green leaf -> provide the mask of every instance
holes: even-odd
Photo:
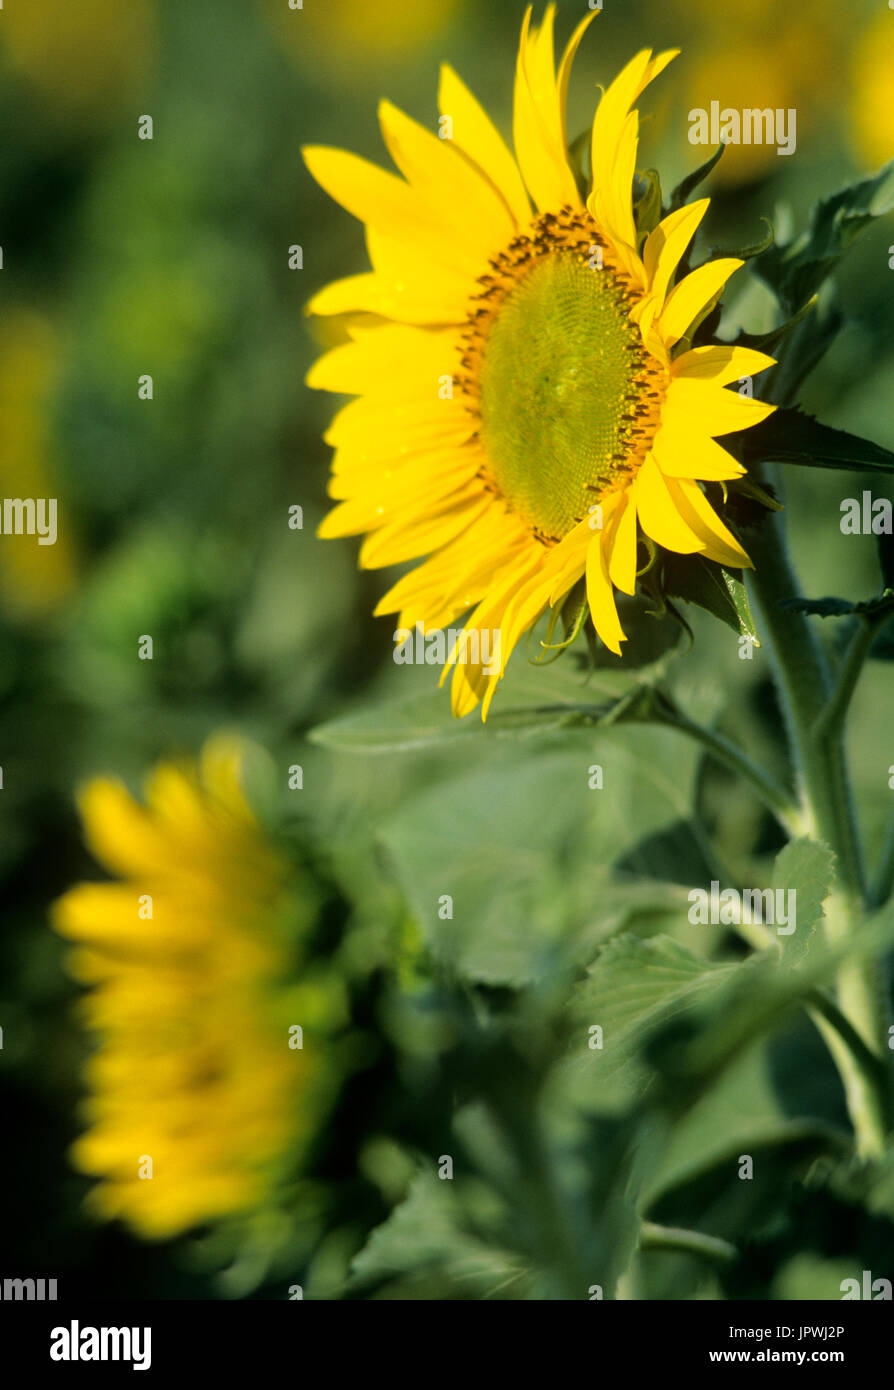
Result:
[[[865,439],[822,424],[811,416],[795,408],[785,408],[777,410],[765,420],[747,431],[724,436],[723,446],[748,465],[764,461],[841,470],[894,472],[894,453]]]
[[[819,202],[814,209],[809,227],[797,238],[784,247],[773,246],[756,261],[757,272],[774,290],[787,313],[794,312],[813,296],[855,239],[871,221],[894,209],[894,160],[873,177],[858,182]]]
[[[643,939],[625,934],[608,941],[584,982],[576,988],[570,1012],[579,1032],[574,1054],[567,1064],[567,1079],[580,1104],[600,1110],[624,1107],[644,1091],[650,1075],[642,1056],[644,1044],[657,1028],[682,1012],[693,1009],[697,1001],[740,969],[737,965],[713,963],[700,958],[667,935]],[[590,1028],[602,1028],[602,1048],[590,1048]]]
[[[710,158],[688,175],[675,187],[670,196],[669,211],[673,212],[683,207],[689,201],[690,196],[709,175],[713,170],[723,155],[726,146],[722,143]]]
[[[736,1172],[735,1160],[741,1153],[798,1142],[809,1135],[821,1143],[843,1139],[825,1118],[814,1118],[808,1094],[794,1115],[786,1111],[770,1071],[774,1046],[768,1039],[760,1039],[731,1064],[727,1072],[697,1100],[692,1109],[676,1123],[648,1194],[648,1202],[656,1200],[662,1192],[692,1180],[700,1173],[722,1161],[728,1162],[730,1171]],[[776,1041],[775,1047],[793,1046],[790,1029]],[[799,1060],[803,1066],[815,1067],[817,1057],[811,1053]]]
[[[877,628],[868,655],[874,660],[894,661],[894,623],[888,620],[894,617],[894,589],[886,588],[882,594],[870,600],[855,602],[831,596],[818,599],[793,597],[779,601],[779,606],[784,609],[822,617],[844,617],[866,621]],[[851,631],[858,625],[852,621],[845,629],[839,629],[839,633],[846,639]]]
[[[663,570],[662,585],[665,593],[701,607],[720,619],[741,636],[749,636],[756,646],[760,645],[746,590],[740,570],[733,570],[699,556],[668,556]]]
[[[765,217],[761,217],[761,221],[765,224],[767,230],[759,240],[749,243],[742,247],[727,248],[713,247],[711,258],[719,256],[734,256],[745,261],[753,259],[766,253],[774,245],[775,235],[773,224]]]
[[[849,616],[853,614],[856,606],[852,601],[830,596],[818,599],[808,599],[800,597],[787,598],[779,601],[779,607],[786,610],[823,617],[838,616]]]
[[[734,341],[734,346],[744,346],[768,353],[773,353],[777,346],[787,338],[807,317],[818,305],[818,296],[814,295],[794,314],[776,327],[764,333],[754,334],[742,330]]]
[[[685,911],[686,894],[683,888],[622,878],[617,865],[641,839],[690,817],[699,748],[670,729],[620,727],[565,735],[560,750],[533,747],[525,759],[507,759],[444,781],[408,801],[383,827],[379,835],[434,958],[463,977],[495,984],[521,984],[580,967],[592,958],[596,944],[646,910]],[[601,767],[602,787],[591,787],[593,765]],[[444,895],[451,897],[450,916],[442,916]]]
[[[652,680],[664,671],[662,662],[653,663],[652,668],[631,673],[619,661],[618,668],[582,672],[573,661],[526,663],[518,652],[499,688],[485,725],[478,709],[461,720],[452,717],[449,694],[445,689],[341,717],[311,731],[311,741],[342,751],[371,754],[406,751],[473,739],[521,738],[540,737],[563,730],[646,718],[654,690]]]
[[[803,383],[829,350],[844,322],[844,318],[830,285],[826,285],[814,312],[796,325],[793,331],[784,338],[775,352],[778,364],[762,375],[762,394],[766,400],[784,406],[795,401]]]
[[[773,952],[762,952],[751,958],[728,979],[726,987],[677,1038],[659,1038],[660,1049],[650,1052],[651,1061],[661,1064],[668,1102],[684,1109],[713,1077],[721,1074],[754,1039],[772,1030],[794,1008],[814,1001],[817,989],[826,988],[843,962],[875,956],[888,949],[894,939],[894,904],[890,904],[864,921],[859,930],[833,943],[814,941],[812,948],[801,958],[799,970],[784,969]]]
[[[862,615],[871,619],[882,617],[887,613],[894,613],[894,591],[886,590],[883,594],[870,600],[855,602],[835,597],[826,597],[818,599],[809,599],[801,597],[793,597],[781,600],[778,606],[784,609],[822,617]]]
[[[823,842],[803,838],[787,844],[775,860],[772,882],[773,889],[794,893],[796,920],[795,931],[787,935],[777,934],[782,963],[787,966],[795,966],[803,959],[810,947],[818,925],[823,920],[823,904],[831,889],[834,877],[835,856]]]
[[[437,1272],[456,1290],[461,1287],[472,1297],[483,1297],[521,1270],[520,1262],[508,1251],[494,1248],[467,1229],[461,1192],[453,1181],[441,1181],[434,1171],[422,1171],[416,1176],[405,1199],[374,1232],[352,1263],[352,1288],[362,1287],[400,1277],[428,1272]]]

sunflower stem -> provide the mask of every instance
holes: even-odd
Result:
[[[757,543],[751,546],[756,570],[750,580],[766,629],[807,828],[812,837],[825,841],[836,855],[837,880],[824,909],[828,942],[836,943],[858,930],[866,912],[869,898],[845,758],[843,728],[850,697],[864,656],[865,636],[851,649],[835,686],[827,657],[805,614],[780,607],[781,600],[799,595],[799,587],[791,565],[780,515],[766,516]],[[842,1080],[859,1152],[864,1157],[880,1155],[884,1150],[889,1108],[890,1073],[887,1066],[887,1012],[878,965],[871,961],[843,961],[836,978],[837,1001],[842,1015],[881,1065],[875,1070],[852,1048],[824,1033]]]
[[[780,783],[764,768],[753,760],[737,745],[715,730],[693,721],[676,709],[666,718],[667,723],[701,743],[718,762],[747,781],[767,808],[772,812],[789,835],[795,838],[805,833],[805,824],[801,810],[784,786]]]

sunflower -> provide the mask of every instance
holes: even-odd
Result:
[[[78,944],[68,968],[89,990],[83,1004],[85,1019],[100,1044],[87,1062],[86,1132],[74,1144],[72,1159],[80,1170],[101,1179],[90,1195],[94,1211],[103,1219],[121,1218],[145,1237],[167,1237],[194,1225],[259,1209],[274,1196],[277,1181],[314,1131],[333,1084],[325,1049],[294,1045],[293,1025],[312,1025],[317,1037],[338,1006],[330,984],[307,976],[303,987],[288,986],[295,955],[293,924],[302,911],[290,895],[290,868],[264,838],[242,792],[240,774],[246,746],[222,734],[207,742],[198,766],[162,763],[147,781],[145,808],[117,780],[91,780],[80,798],[90,848],[118,881],[77,884],[54,905],[57,931]]]
[[[724,388],[771,365],[773,358],[740,346],[691,346],[688,336],[742,261],[728,257],[703,265],[675,283],[676,273],[709,204],[706,198],[675,210],[647,230],[637,228],[633,202],[639,119],[633,104],[678,52],[639,52],[604,92],[592,123],[590,192],[581,189],[568,153],[564,103],[574,54],[595,11],[578,25],[555,70],[552,4],[538,29],[525,14],[516,69],[513,116],[515,160],[478,102],[449,67],[442,69],[440,139],[384,101],[379,112],[383,137],[402,178],[344,151],[316,146],[303,151],[310,172],[331,196],[364,223],[373,271],[329,284],[307,306],[317,315],[346,314],[350,339],[320,358],[307,377],[309,386],[360,397],[339,410],[325,437],[335,450],[330,492],[338,503],[319,528],[324,538],[366,533],[359,563],[374,568],[429,557],[399,580],[378,604],[376,614],[398,613],[400,628],[442,629],[464,615],[466,632],[450,648],[453,711],[463,717],[481,702],[483,718],[516,641],[583,578],[592,623],[606,647],[618,655],[625,640],[614,595],[634,593],[640,554],[660,548],[737,567],[750,566],[748,555],[713,510],[700,482],[725,482],[744,471],[715,438],[756,425],[773,407]],[[486,629],[499,663],[464,659],[485,647]]]

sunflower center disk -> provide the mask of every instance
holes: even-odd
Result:
[[[640,462],[643,429],[655,412],[656,396],[640,331],[628,316],[629,292],[620,276],[607,266],[598,269],[576,252],[558,251],[537,260],[503,297],[486,331],[478,377],[480,435],[486,451],[492,483],[539,537],[546,541],[560,539]]]

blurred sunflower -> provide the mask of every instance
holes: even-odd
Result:
[[[158,17],[154,0],[129,0],[124,6],[117,0],[41,0],[38,4],[9,5],[3,17],[2,44],[15,66],[42,94],[41,113],[53,112],[68,125],[107,123],[117,118],[121,107],[133,103],[135,91],[145,84],[153,68]]]
[[[363,0],[326,0],[326,5],[308,4],[300,14],[279,0],[263,0],[264,8],[287,52],[307,65],[318,67],[321,61],[340,72],[351,72],[356,77],[358,59],[367,66],[377,57],[398,57],[432,44],[448,25],[456,22],[466,0],[427,0],[424,5],[408,6],[405,0],[379,0],[373,5]]]
[[[4,498],[52,498],[59,504],[59,476],[56,441],[53,430],[53,396],[63,350],[49,320],[30,311],[8,305],[0,331],[0,484]],[[60,521],[54,544],[40,544],[33,535],[4,533],[0,542],[0,590],[5,615],[26,619],[55,608],[69,596],[76,583],[78,567],[72,521],[64,505],[59,507]]]
[[[467,661],[458,641],[451,650],[453,712],[462,717],[482,702],[483,717],[517,639],[585,576],[589,613],[606,647],[619,654],[624,637],[614,591],[635,592],[640,532],[649,544],[739,567],[751,563],[737,540],[716,515],[698,482],[730,480],[744,471],[714,438],[759,423],[773,408],[724,388],[771,365],[770,357],[737,346],[690,347],[686,337],[742,261],[728,257],[702,266],[674,285],[675,273],[708,207],[707,198],[681,208],[650,227],[637,228],[632,198],[638,143],[637,98],[677,54],[639,52],[604,93],[592,124],[590,193],[582,193],[566,148],[565,100],[572,60],[593,13],[578,25],[555,72],[552,4],[539,30],[524,18],[515,81],[514,160],[480,105],[449,67],[443,68],[439,95],[443,140],[383,102],[379,112],[384,138],[403,180],[347,152],[313,146],[303,152],[313,176],[336,200],[365,223],[373,271],[328,286],[307,306],[313,314],[356,314],[349,341],[320,358],[307,379],[311,386],[362,397],[339,412],[325,437],[336,448],[330,492],[340,502],[319,529],[326,538],[366,532],[360,563],[371,568],[431,556],[382,598],[376,613],[400,612],[400,627],[441,628],[466,613],[468,629],[499,629],[500,670]]]
[[[166,1237],[200,1223],[254,1210],[275,1197],[275,1188],[318,1127],[334,1085],[334,1072],[324,1048],[296,1046],[293,1026],[312,1027],[317,1037],[339,1019],[339,998],[330,981],[303,971],[303,985],[289,986],[296,957],[294,924],[302,909],[293,896],[289,866],[265,840],[241,789],[245,744],[221,734],[206,743],[198,767],[161,763],[147,780],[145,809],[116,780],[96,779],[84,789],[81,806],[89,846],[118,882],[76,885],[54,905],[57,931],[79,944],[70,961],[71,974],[91,988],[84,1001],[85,1018],[100,1044],[86,1065],[88,1129],[73,1146],[75,1166],[101,1180],[91,1195],[96,1213],[104,1219],[121,1218],[145,1237]]]
[[[859,158],[874,168],[894,158],[894,110],[891,99],[891,76],[894,69],[894,18],[889,11],[881,11],[860,35],[852,57],[852,80],[850,85],[852,138]]]

